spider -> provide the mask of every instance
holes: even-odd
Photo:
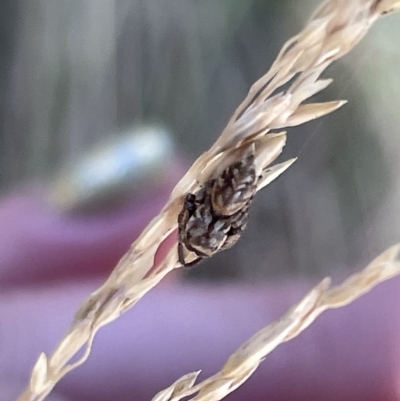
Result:
[[[178,217],[178,230],[179,234],[178,255],[180,263],[184,266],[191,266],[220,251],[229,248],[235,244],[246,227],[249,207],[257,188],[257,177],[254,166],[254,154],[250,154],[243,160],[230,165],[216,178],[209,179],[200,190],[195,193],[187,193],[183,207]],[[192,252],[198,257],[192,261],[186,262],[185,255],[186,251]]]

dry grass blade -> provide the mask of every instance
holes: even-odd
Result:
[[[93,337],[99,328],[114,320],[131,307],[148,291],[156,285],[172,269],[179,267],[176,249],[172,249],[165,260],[154,268],[154,257],[159,245],[177,228],[177,217],[182,207],[183,198],[187,192],[196,192],[207,179],[218,174],[235,160],[240,159],[243,151],[250,143],[254,143],[256,171],[261,177],[258,189],[262,188],[286,169],[294,160],[271,168],[267,168],[280,154],[286,142],[285,133],[271,134],[271,130],[303,123],[331,112],[342,105],[341,101],[308,105],[302,104],[306,99],[325,88],[332,81],[319,79],[320,75],[329,64],[344,55],[358,43],[379,16],[398,9],[400,2],[393,0],[328,0],[322,4],[302,31],[286,43],[269,71],[253,85],[244,101],[235,112],[224,131],[214,145],[197,160],[176,186],[163,210],[148,226],[123,257],[105,283],[82,304],[69,331],[50,356],[41,355],[33,370],[30,384],[20,397],[18,401],[42,401],[61,378],[72,369],[83,363],[89,354]],[[233,377],[223,385],[230,389],[238,385],[243,379]],[[77,362],[70,364],[71,359],[84,347],[83,357]],[[244,375],[249,375],[252,369],[243,369]],[[288,90],[281,89],[282,85],[291,84]]]
[[[279,319],[258,332],[238,349],[228,360],[219,373],[194,386],[192,382],[185,388],[169,387],[170,398],[164,398],[165,401],[177,401],[183,398],[193,396],[190,400],[197,401],[203,400],[216,401],[221,399],[230,393],[249,378],[266,356],[279,345],[298,335],[304,330],[325,310],[340,307],[350,303],[364,294],[378,284],[400,273],[400,244],[396,244],[384,252],[362,271],[353,275],[336,287],[330,287],[330,280],[326,279],[308,293],[302,300]],[[158,395],[152,401],[158,400]]]

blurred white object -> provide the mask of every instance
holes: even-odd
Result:
[[[144,190],[150,187],[154,187],[163,180],[170,171],[171,164],[173,160],[173,142],[170,134],[163,126],[153,125],[136,126],[131,130],[111,140],[103,141],[81,159],[62,169],[50,186],[49,195],[50,202],[56,207],[62,210],[96,209],[119,201],[136,194],[140,194]]]

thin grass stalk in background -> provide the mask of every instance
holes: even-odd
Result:
[[[350,303],[367,292],[379,283],[400,274],[400,244],[397,244],[384,252],[362,271],[351,276],[340,285],[331,288],[329,278],[324,280],[307,294],[304,298],[279,319],[262,329],[233,353],[223,367],[221,371],[198,384],[194,385],[195,380],[200,372],[194,372],[184,376],[167,388],[156,395],[151,401],[178,401],[183,398],[193,396],[190,401],[218,401],[233,391],[248,379],[267,355],[273,351],[277,346],[297,336],[305,329],[325,310],[341,307]]]

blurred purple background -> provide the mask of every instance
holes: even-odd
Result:
[[[0,59],[0,189],[3,193],[20,184],[51,180],[54,171],[82,157],[100,141],[106,139],[116,140],[135,124],[160,123],[172,132],[178,154],[186,166],[211,145],[250,86],[268,68],[284,41],[301,29],[316,1],[310,1],[230,1],[158,0],[56,1],[3,0],[1,4]],[[256,199],[248,229],[236,247],[215,257],[187,274],[193,277],[255,279],[261,277],[296,275],[323,275],[362,266],[374,256],[399,238],[398,204],[400,200],[398,174],[399,116],[398,112],[400,81],[397,73],[400,63],[398,15],[380,21],[360,46],[349,56],[329,69],[325,76],[333,76],[335,81],[331,88],[317,96],[321,100],[340,98],[349,99],[349,104],[327,118],[290,130],[284,159],[299,155],[299,161],[275,183],[266,188]]]

